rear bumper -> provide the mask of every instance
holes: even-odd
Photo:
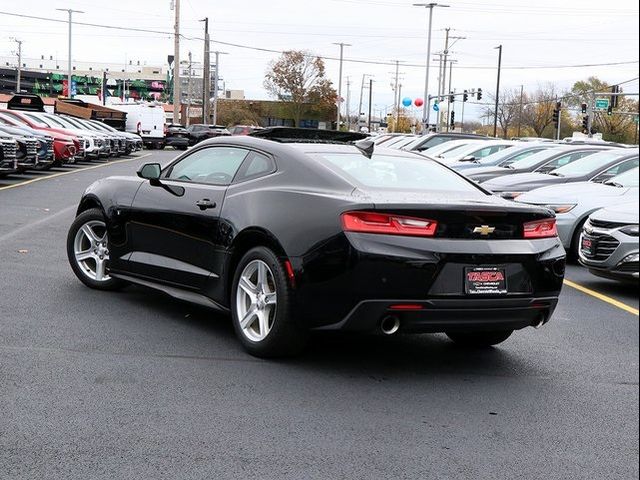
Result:
[[[400,319],[400,333],[430,333],[460,331],[516,330],[531,326],[538,326],[548,322],[558,302],[558,296],[534,298],[496,298],[474,299],[434,299],[413,301],[401,300],[373,300],[360,302],[341,322],[317,328],[320,330],[336,330],[366,333],[375,333],[381,331],[382,320],[390,316]],[[402,309],[403,306],[410,306],[412,310]]]
[[[534,240],[473,240],[435,239],[350,233],[325,244],[310,256],[290,258],[296,274],[296,305],[309,327],[363,331],[374,331],[385,316],[393,314],[406,319],[404,331],[435,332],[456,329],[511,328],[515,329],[546,322],[554,311],[562,286],[567,255],[558,238]],[[465,283],[466,273],[469,267],[498,268],[505,274],[507,293],[503,295],[474,296],[466,293]],[[403,304],[420,307],[415,310],[393,310],[393,306]]]

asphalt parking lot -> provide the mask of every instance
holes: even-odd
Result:
[[[29,177],[0,180],[0,468],[2,478],[19,479],[163,478],[356,479],[391,479],[566,478],[629,479],[638,477],[638,285],[627,286],[594,277],[576,265],[569,266],[561,301],[552,321],[539,331],[530,328],[517,333],[501,346],[487,351],[464,351],[439,335],[389,338],[325,335],[314,337],[306,355],[285,361],[261,361],[246,354],[235,340],[230,320],[212,312],[137,286],[113,294],[88,290],[74,276],[66,261],[65,239],[81,193],[93,180],[106,176],[132,174],[143,162],[169,160],[176,152],[141,153],[105,164],[87,164]]]

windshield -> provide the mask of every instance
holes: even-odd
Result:
[[[41,127],[51,127],[54,126],[50,124],[43,119],[35,115],[27,113],[23,114],[30,119],[33,123]]]
[[[501,145],[491,145],[475,144],[467,145],[463,148],[458,149],[445,152],[441,154],[441,157],[446,159],[455,157],[466,156],[475,156],[483,158],[494,152],[498,150],[502,150],[510,146],[509,144]]]
[[[49,116],[44,116],[44,120],[48,122],[53,126],[57,126],[65,128],[77,128],[76,126],[67,122],[65,122],[61,119]]]
[[[625,154],[619,150],[610,150],[593,154],[574,162],[556,169],[551,173],[563,176],[577,176],[586,175],[614,160]]]
[[[525,169],[536,165],[550,159],[559,153],[565,151],[564,149],[555,149],[550,149],[542,151],[518,160],[508,161],[503,164],[504,167],[512,165],[516,168],[520,169],[523,168]]]
[[[440,190],[462,192],[479,192],[478,188],[471,183],[447,168],[433,161],[381,154],[376,154],[370,159],[361,154],[355,153],[328,153],[315,155],[320,161],[355,185],[404,191],[409,190],[418,190],[427,191]]]
[[[523,148],[513,147],[509,149],[504,149],[490,155],[479,161],[480,165],[490,165],[501,164],[504,160],[504,165],[518,161],[528,157],[547,148],[545,147],[530,148],[528,147]]]
[[[605,183],[608,183],[620,185],[624,187],[638,187],[640,183],[639,170],[638,168],[634,168],[612,178]]]

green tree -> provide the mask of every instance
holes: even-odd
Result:
[[[292,51],[285,51],[279,59],[271,63],[265,77],[264,86],[268,93],[279,100],[287,102],[287,109],[296,126],[299,126],[303,113],[311,103],[319,109],[326,108],[328,104],[335,106],[337,99],[337,94],[330,81],[325,76],[325,66],[323,60],[307,51]]]

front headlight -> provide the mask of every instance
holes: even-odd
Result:
[[[639,225],[628,225],[628,226],[621,228],[620,231],[625,234],[631,236],[638,237],[639,235]]]
[[[576,204],[558,204],[554,205],[545,205],[545,206],[553,211],[557,214],[563,214],[568,212],[572,210],[576,207]]]

